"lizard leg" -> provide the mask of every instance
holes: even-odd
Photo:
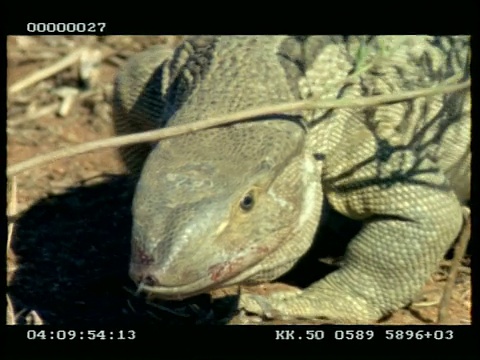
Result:
[[[279,293],[269,296],[246,294],[240,295],[239,307],[249,312],[268,318],[293,319],[303,319],[324,318],[343,321],[364,322],[377,320],[394,310],[406,305],[422,287],[429,277],[461,228],[462,216],[462,208],[453,194],[436,192],[432,189],[425,189],[422,198],[412,194],[410,205],[410,211],[419,210],[415,214],[410,213],[412,220],[394,217],[383,217],[369,221],[362,230],[350,243],[345,256],[345,265],[299,293]]]

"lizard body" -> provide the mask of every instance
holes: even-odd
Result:
[[[143,289],[165,299],[180,299],[228,285],[270,281],[287,272],[311,248],[325,203],[347,217],[363,222],[362,230],[348,244],[343,267],[295,294],[241,295],[240,306],[259,315],[287,318],[326,318],[359,322],[375,320],[408,303],[422,287],[462,228],[462,205],[470,196],[470,91],[459,91],[368,108],[326,109],[279,114],[163,140],[150,151],[150,144],[125,149],[123,155],[132,172],[141,171],[133,204],[132,253],[130,275]],[[114,116],[119,134],[193,122],[254,107],[314,97],[319,99],[356,98],[426,88],[448,81],[455,82],[468,78],[469,37],[389,36],[364,37],[321,36],[206,36],[189,38],[173,52],[153,48],[134,57],[118,75],[115,90]]]

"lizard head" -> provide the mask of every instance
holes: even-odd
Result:
[[[206,130],[162,141],[149,155],[137,186],[133,204],[133,229],[130,277],[146,291],[166,299],[180,299],[213,289],[235,284],[262,282],[276,278],[293,266],[296,260],[308,250],[313,235],[304,233],[314,231],[321,201],[319,197],[318,173],[314,159],[304,153],[305,130],[295,122],[283,120],[269,121],[265,120]]]
[[[184,298],[228,285],[268,281],[287,271],[309,248],[320,216],[321,196],[318,165],[311,154],[306,152],[308,137],[304,128],[288,114],[278,114],[253,121],[215,128],[163,140],[149,154],[139,179],[133,204],[132,250],[130,275],[144,290],[163,298]],[[190,123],[213,116],[301,98],[297,80],[302,76],[303,67],[298,65],[306,53],[302,49],[302,42],[284,36],[264,37],[247,36],[231,37],[191,38],[177,49],[165,72],[170,81],[165,97],[166,103],[159,117],[167,122],[169,126]]]

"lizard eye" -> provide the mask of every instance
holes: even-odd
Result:
[[[251,209],[253,207],[254,203],[254,198],[252,193],[250,192],[244,196],[240,202],[240,206],[243,210],[247,211]]]

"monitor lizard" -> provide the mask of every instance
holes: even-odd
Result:
[[[373,321],[407,304],[421,289],[463,227],[462,206],[470,197],[470,94],[467,90],[363,108],[319,109],[276,114],[167,139],[155,144],[132,145],[121,152],[131,171],[139,176],[132,208],[133,221],[130,275],[140,288],[162,299],[181,299],[233,284],[251,284],[270,281],[289,271],[311,247],[326,204],[347,217],[363,222],[361,230],[348,245],[342,267],[302,290],[264,295],[240,294],[239,308],[264,317],[291,319],[323,318],[358,322]],[[189,123],[254,107],[311,98],[324,99],[353,99],[425,88],[469,78],[469,36],[195,36],[188,38],[172,52],[157,45],[135,56],[120,71],[115,84],[114,115],[117,132],[122,134]]]

